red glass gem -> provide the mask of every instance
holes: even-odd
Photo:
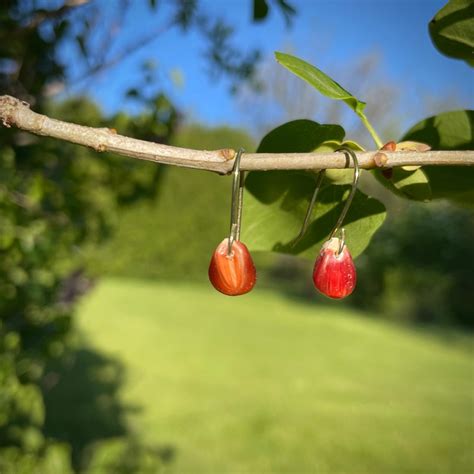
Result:
[[[256,270],[250,254],[246,246],[241,241],[234,241],[230,255],[228,255],[228,238],[226,238],[217,247],[211,259],[208,275],[210,281],[216,290],[224,294],[231,296],[235,296],[244,294],[250,291],[256,283]]]
[[[322,293],[331,298],[338,299],[344,298],[352,293],[355,287],[357,278],[355,266],[349,251],[345,245],[339,254],[340,239],[335,237],[324,244],[316,261],[313,272],[313,281],[316,288]]]

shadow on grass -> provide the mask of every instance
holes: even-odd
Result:
[[[155,446],[147,446],[134,434],[128,428],[125,418],[126,414],[139,408],[124,405],[119,399],[119,391],[124,381],[124,369],[120,361],[103,355],[86,346],[75,352],[65,363],[48,366],[42,385],[46,409],[45,430],[46,436],[68,443],[72,450],[72,459],[74,468],[83,472],[125,473],[150,472],[174,461],[176,451],[175,447],[169,445]]]

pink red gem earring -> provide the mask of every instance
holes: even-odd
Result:
[[[347,148],[343,148],[337,151],[342,151],[352,158],[354,166],[354,175],[351,190],[348,198],[334,228],[331,233],[328,240],[324,243],[316,260],[313,271],[313,282],[316,289],[328,297],[336,299],[341,299],[351,294],[355,288],[357,278],[356,269],[351,255],[345,243],[345,230],[341,227],[355,195],[360,174],[360,169],[356,154],[351,150]],[[325,170],[321,170],[318,176],[315,189],[306,214],[302,229],[293,243],[293,245],[300,240],[306,231],[318,193],[324,177]],[[339,233],[339,237],[335,236]]]

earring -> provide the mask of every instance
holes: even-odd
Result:
[[[360,170],[356,154],[348,148],[344,148],[337,151],[342,151],[352,158],[354,166],[354,175],[351,190],[349,196],[332,232],[331,233],[328,240],[324,243],[315,263],[313,273],[313,281],[316,288],[322,293],[331,298],[338,299],[344,298],[352,293],[355,287],[357,278],[356,269],[351,255],[345,243],[345,230],[341,227],[357,190],[357,186],[360,174]],[[340,230],[340,237],[335,236]]]
[[[341,299],[351,294],[355,288],[357,278],[355,266],[351,255],[345,243],[345,230],[341,227],[355,195],[360,174],[360,169],[356,154],[348,148],[344,147],[336,151],[342,151],[352,158],[354,166],[354,174],[351,191],[343,209],[328,239],[323,245],[315,262],[313,273],[313,282],[316,289],[328,297],[335,299]],[[324,177],[324,170],[321,170],[318,176],[315,189],[307,211],[301,231],[293,242],[293,245],[300,240],[306,231],[318,193]],[[340,237],[335,236],[339,233]]]
[[[256,270],[250,254],[246,246],[239,240],[240,236],[243,196],[244,174],[240,169],[240,162],[243,149],[240,149],[236,155],[233,171],[233,178],[231,202],[231,212],[230,235],[219,244],[214,252],[210,262],[208,274],[211,283],[215,289],[224,294],[231,296],[241,295],[251,291],[256,282]]]

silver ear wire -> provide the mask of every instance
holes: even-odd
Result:
[[[306,212],[303,224],[298,234],[295,239],[290,243],[293,248],[302,238],[306,232],[308,227],[314,206],[325,175],[325,169],[319,171],[316,181],[316,183],[314,191]]]
[[[347,147],[342,147],[335,151],[341,151],[347,154],[352,159],[354,166],[354,175],[351,190],[343,209],[329,237],[329,239],[333,238],[336,233],[340,231],[341,236],[338,254],[342,253],[345,243],[345,230],[341,227],[355,195],[360,175],[360,169],[357,157],[353,150],[352,150]],[[299,233],[296,238],[292,241],[291,245],[294,246],[299,242],[306,232],[308,227],[315,203],[323,181],[326,170],[321,170],[318,174],[315,189],[306,212],[303,224]]]
[[[240,148],[237,153],[232,173],[233,177],[231,203],[231,213],[230,230],[228,242],[228,249],[227,254],[230,255],[232,251],[232,244],[240,239],[241,220],[242,215],[243,193],[244,178],[245,174],[240,169],[240,165],[241,157],[245,149]]]
[[[342,147],[335,151],[341,151],[350,156],[352,159],[354,167],[354,174],[350,193],[347,199],[343,209],[336,223],[336,224],[329,237],[329,239],[333,238],[340,229],[341,235],[338,254],[342,253],[345,243],[345,232],[344,228],[341,228],[343,222],[351,205],[357,190],[357,187],[360,176],[360,169],[357,157],[354,151],[347,147]]]

